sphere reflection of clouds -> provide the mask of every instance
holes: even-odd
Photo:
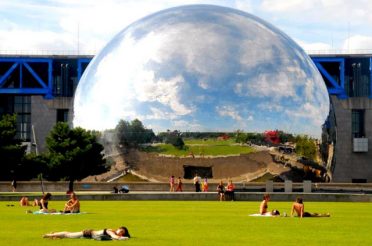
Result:
[[[131,120],[138,118],[147,126],[156,132],[168,129],[177,129],[183,131],[233,131],[239,129],[247,131],[261,131],[274,129],[320,136],[321,125],[327,117],[329,109],[329,100],[327,91],[321,76],[309,58],[299,46],[286,35],[271,25],[256,17],[240,11],[222,7],[203,5],[195,5],[174,8],[159,12],[133,23],[115,36],[90,64],[81,79],[76,92],[74,106],[75,117],[74,124],[85,128],[101,130],[115,127],[120,119]]]

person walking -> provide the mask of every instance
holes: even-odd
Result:
[[[182,182],[181,177],[178,177],[177,182],[177,187],[176,189],[177,193],[178,191],[182,192],[183,191],[182,188],[183,183]]]

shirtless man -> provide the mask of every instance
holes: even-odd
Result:
[[[302,218],[305,217],[330,217],[330,215],[329,213],[323,214],[313,213],[305,212],[304,209],[303,199],[299,197],[298,197],[294,203],[293,203],[291,212],[291,216],[295,215],[294,214],[295,211],[297,215],[297,216]]]

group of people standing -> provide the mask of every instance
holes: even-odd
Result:
[[[195,176],[193,180],[193,183],[195,187],[195,191],[198,192],[202,192],[200,191],[207,192],[208,190],[208,181],[207,177],[204,178],[202,183],[201,178],[197,173]],[[172,174],[169,179],[170,190],[168,191],[172,192],[176,191],[177,192],[182,192],[183,190],[183,183],[181,177],[178,177],[176,182],[174,174],[173,176]]]
[[[217,187],[217,191],[219,196],[219,200],[221,201],[225,201],[227,196],[228,197],[233,201],[235,200],[235,187],[231,180],[229,180],[227,185],[225,188],[222,179]]]
[[[222,180],[217,187],[217,191],[219,196],[220,201],[226,200],[226,196],[227,197],[231,198],[231,200],[235,201],[235,192],[234,194],[235,187],[231,180],[229,180],[227,186],[225,187]],[[193,179],[193,183],[195,188],[195,192],[208,192],[209,190],[208,178],[204,176],[203,182],[201,177],[196,173]],[[175,177],[173,174],[169,179],[170,188],[170,192],[179,191],[183,192],[183,184],[181,178],[179,176],[176,182]]]
[[[170,192],[178,191],[181,192],[183,191],[183,183],[180,176],[179,178],[178,176],[177,183],[175,180],[175,176],[172,175],[170,178],[170,182],[169,180],[170,186]]]
[[[208,178],[206,177],[204,177],[203,181],[202,181],[200,176],[196,173],[193,179],[193,181],[195,188],[195,192],[199,192],[203,191],[204,192],[208,192]]]

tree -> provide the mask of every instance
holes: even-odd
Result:
[[[38,155],[37,156],[35,153],[31,153],[26,155],[23,159],[20,168],[22,170],[17,172],[17,179],[22,180],[29,180],[35,178],[37,178],[39,174],[44,173],[48,173],[48,166],[49,160],[48,156],[44,154]]]
[[[297,136],[296,139],[296,152],[297,154],[305,157],[310,160],[315,160],[317,151],[317,149],[315,141],[307,136]]]
[[[16,178],[18,172],[21,172],[20,166],[22,158],[24,157],[25,153],[26,146],[21,146],[21,141],[16,139],[16,115],[3,115],[0,121],[0,155],[1,165],[0,180],[10,180]]]
[[[97,142],[97,137],[96,133],[83,129],[79,127],[71,129],[66,122],[58,122],[49,134],[46,140],[48,150],[49,166],[50,171],[48,174],[48,179],[53,180],[65,179],[66,180],[78,180],[90,175],[96,175],[104,172],[108,169],[105,163],[102,152],[103,150],[103,146]]]
[[[240,143],[246,143],[247,141],[248,135],[242,131],[241,130],[237,130],[235,134],[235,142]]]
[[[181,136],[181,132],[176,130],[172,131],[169,131],[168,129],[168,131],[165,138],[165,143],[170,144],[171,144],[178,149],[183,149],[185,145],[185,144]]]
[[[134,147],[134,148],[138,147],[138,145],[146,143],[149,143],[153,141],[155,137],[155,135],[152,129],[146,129],[140,120],[136,119],[131,122],[120,120],[117,126],[116,127],[116,133],[118,137],[119,141],[119,143],[129,148]]]

